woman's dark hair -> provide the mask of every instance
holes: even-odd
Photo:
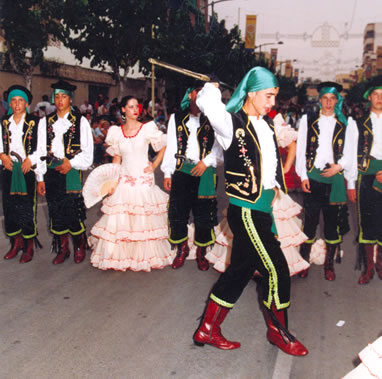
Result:
[[[127,96],[123,97],[119,105],[119,106],[121,110],[122,113],[122,108],[125,107],[126,107],[127,103],[132,99],[134,99],[138,101],[138,99],[134,96],[128,95],[130,96]]]

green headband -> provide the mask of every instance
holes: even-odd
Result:
[[[378,89],[382,89],[382,86],[374,86],[376,87],[372,87],[367,90],[363,95],[363,98],[367,100],[368,100],[368,98],[374,90]]]
[[[334,108],[334,112],[339,121],[345,125],[346,127],[347,123],[347,120],[345,116],[342,112],[343,99],[342,97],[335,87],[323,87],[320,91],[319,96],[320,100],[323,95],[324,95],[328,93],[334,94],[337,98],[337,102]],[[319,105],[321,109],[321,102]]]
[[[54,99],[56,94],[61,93],[68,95],[72,100],[73,96],[73,92],[67,90],[59,89],[54,89],[51,97],[51,103],[54,104]]]
[[[18,96],[23,98],[29,106],[29,100],[27,94],[23,91],[19,89],[13,89],[8,95],[8,103],[9,107],[8,111],[8,115],[13,113],[13,111],[11,107],[10,106],[10,102],[13,97],[17,97]],[[27,107],[27,111],[29,114],[29,111]]]
[[[248,92],[257,92],[266,89],[279,87],[277,79],[272,72],[263,67],[258,66],[253,68],[247,73],[238,86],[226,106],[226,111],[236,113],[241,109],[246,98]]]
[[[195,87],[191,87],[187,89],[183,98],[180,105],[181,109],[184,110],[188,108],[190,104],[190,101],[189,94],[191,94],[194,89],[195,91]]]

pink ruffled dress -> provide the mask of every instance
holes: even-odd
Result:
[[[167,212],[168,195],[155,185],[154,173],[145,173],[144,169],[149,166],[148,153],[149,143],[157,152],[166,144],[166,137],[158,129],[154,122],[143,124],[135,136],[129,137],[124,136],[122,128],[118,126],[112,126],[108,132],[106,143],[110,146],[107,151],[112,155],[120,155],[122,159],[119,181],[114,193],[104,199],[101,209],[103,215],[96,223],[91,230],[89,241],[92,251],[90,260],[93,266],[103,270],[111,269],[118,270],[149,271],[153,269],[160,269],[171,264],[175,256],[175,251],[172,251],[168,239]]]
[[[297,217],[300,213],[302,209],[300,205],[293,201],[291,197],[280,191],[274,204],[273,209],[273,214],[282,250],[288,263],[290,274],[292,276],[305,269],[311,265],[303,259],[299,253],[299,247],[303,242],[307,240],[307,236],[301,231],[301,220]],[[227,268],[230,263],[230,259],[232,243],[232,233],[229,227],[226,216],[225,216],[219,225],[215,228],[216,236],[216,242],[213,248],[206,254],[206,258],[212,263],[217,271],[222,272]],[[289,126],[284,123],[280,114],[281,120],[277,115],[274,120],[275,124],[275,129],[278,142],[281,147],[285,147],[297,139],[297,132]]]

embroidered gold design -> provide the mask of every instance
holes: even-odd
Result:
[[[227,188],[231,187],[238,191],[240,193],[246,196],[250,195],[248,194],[250,193],[240,188],[239,185],[231,183],[227,183]]]
[[[235,134],[236,138],[244,137],[245,136],[245,132],[244,129],[240,128],[237,129]]]
[[[252,186],[251,193],[253,194],[257,192],[257,184],[253,166],[249,166],[249,170],[251,175],[252,182]]]

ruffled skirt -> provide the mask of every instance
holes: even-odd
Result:
[[[93,266],[103,270],[111,269],[124,271],[128,270],[139,271],[151,271],[151,269],[160,269],[171,264],[177,251],[172,251],[168,239],[167,209],[168,195],[158,187],[145,185],[139,186],[132,186],[126,183],[119,183],[113,195],[104,199],[101,209],[103,215],[92,228],[89,243],[92,249],[91,262]]]

